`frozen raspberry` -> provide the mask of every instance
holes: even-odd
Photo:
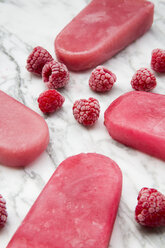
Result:
[[[65,99],[61,94],[54,89],[51,89],[46,91],[42,93],[41,93],[38,99],[39,106],[40,110],[44,113],[51,113],[57,110],[62,107],[63,103],[64,103]]]
[[[154,71],[159,72],[165,72],[165,50],[161,49],[155,49],[152,51],[151,66],[151,67]]]
[[[101,92],[105,92],[110,90],[115,82],[116,82],[116,75],[104,67],[102,66],[97,66],[92,72],[89,81],[89,85],[93,91]]]
[[[99,118],[100,110],[100,106],[98,100],[97,100],[93,98],[89,98],[88,100],[84,99],[76,100],[73,106],[73,114],[75,118],[79,123],[84,125],[85,126],[90,126],[94,124],[97,120]]]
[[[4,227],[5,223],[6,223],[8,214],[7,215],[6,206],[6,202],[3,198],[1,194],[0,195],[0,228]]]
[[[43,80],[44,82],[48,82],[47,86],[52,89],[53,88],[57,89],[60,88],[64,87],[68,82],[69,80],[69,72],[66,66],[63,64],[59,62],[55,61],[52,61],[48,63],[43,67],[42,74]]]
[[[131,81],[132,88],[138,91],[149,91],[156,87],[156,79],[152,72],[146,68],[142,68],[138,70],[134,75]]]
[[[52,61],[53,59],[52,57],[47,50],[39,46],[38,46],[34,48],[32,52],[29,56],[27,60],[27,63],[26,67],[28,71],[33,73],[37,75],[41,75],[42,73],[43,66],[48,62]]]
[[[135,210],[135,218],[138,223],[142,225],[152,227],[165,226],[165,196],[159,192],[155,189],[151,188],[147,188],[145,187],[140,190],[137,200],[138,200],[138,203]]]

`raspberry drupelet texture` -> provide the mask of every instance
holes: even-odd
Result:
[[[62,107],[63,103],[64,103],[65,99],[61,94],[54,89],[51,89],[46,91],[42,93],[41,93],[38,99],[39,107],[42,112],[47,114],[50,113],[51,113],[57,110]]]
[[[53,59],[49,52],[45,49],[39,46],[35,47],[30,55],[28,56],[27,63],[26,67],[28,71],[33,73],[37,75],[41,75],[42,73],[43,66],[48,62],[52,61]]]
[[[89,85],[92,90],[98,92],[105,92],[110,90],[115,82],[116,82],[116,75],[104,67],[102,66],[97,66],[92,72],[89,81]]]
[[[85,126],[90,126],[94,124],[97,120],[99,118],[100,110],[100,106],[98,100],[93,98],[91,98],[87,99],[89,100],[85,99],[76,100],[73,106],[73,113],[74,117],[79,123],[84,125]]]
[[[159,192],[155,189],[151,188],[147,188],[145,187],[140,190],[137,200],[138,200],[138,203],[135,210],[135,218],[138,223],[144,226],[152,227],[165,226],[165,196]]]
[[[0,193],[0,228],[4,227],[4,225],[6,224],[8,213],[7,215],[6,206],[6,202]]]
[[[165,50],[161,49],[154,49],[152,52],[151,63],[151,67],[154,71],[159,72],[165,72]]]
[[[47,84],[48,88],[52,89],[52,88],[56,89],[64,87],[69,81],[69,72],[66,66],[63,64],[54,60],[44,65],[42,72],[43,81],[48,83]]]
[[[138,70],[134,75],[131,81],[132,88],[138,91],[151,91],[154,87],[155,89],[157,82],[156,84],[156,79],[152,72],[146,68],[142,68]]]

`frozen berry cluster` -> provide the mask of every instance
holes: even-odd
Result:
[[[55,61],[47,50],[39,46],[34,48],[32,52],[29,56],[27,60],[27,70],[33,73],[38,75],[42,75],[43,80],[48,89],[48,90],[41,94],[38,99],[39,107],[43,113],[51,113],[62,107],[64,102],[64,98],[59,92],[55,91],[60,88],[64,87],[68,84],[70,76],[67,67],[63,64],[57,61]],[[111,71],[103,66],[99,65],[92,71],[89,80],[89,87],[94,91],[99,93],[103,93],[111,90],[113,86],[116,81],[116,75]],[[141,91],[150,91],[154,89],[157,85],[156,78],[150,70],[146,68],[141,68],[134,74],[131,81],[131,85],[134,90]],[[165,51],[161,49],[154,49],[152,53],[151,64],[151,68],[157,72],[165,72]],[[78,113],[75,113],[76,109],[74,108],[75,104],[74,102],[73,110],[73,114],[76,120],[80,123],[84,125],[88,125],[87,122],[81,120],[87,118],[88,111],[80,111],[80,115],[78,118]],[[86,109],[86,101],[89,101],[89,99],[80,99],[81,104],[82,104],[81,108]],[[93,120],[92,124],[96,123]]]
[[[149,91],[153,90],[156,86],[157,85],[156,78],[152,72],[147,68],[142,68],[138,70],[137,71],[133,76],[132,80],[131,81],[131,85],[134,90],[141,91]],[[165,50],[161,49],[155,49],[152,51],[151,62],[151,69],[156,72],[160,73],[165,72]]]
[[[33,50],[29,56],[28,55],[27,63],[26,67],[28,71],[37,75],[42,76],[44,82],[45,82],[48,89],[45,92],[41,93],[38,99],[39,107],[42,112],[46,114],[52,113],[62,107],[63,103],[64,103],[65,99],[56,89],[58,89],[64,87],[68,84],[69,80],[69,72],[66,66],[63,64],[57,61],[55,61],[47,50],[39,46],[38,46],[33,49]]]

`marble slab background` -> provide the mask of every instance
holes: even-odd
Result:
[[[146,34],[124,50],[108,61],[104,65],[111,70],[117,75],[117,81],[111,92],[104,94],[97,94],[91,91],[88,86],[88,81],[91,70],[81,73],[70,73],[71,77],[70,82],[66,88],[60,91],[66,99],[62,109],[50,116],[46,116],[41,113],[38,107],[37,102],[38,95],[47,88],[44,84],[41,79],[32,75],[26,71],[25,67],[27,57],[33,48],[39,45],[44,47],[55,57],[53,43],[56,36],[59,32],[86,4],[90,2],[89,0],[28,0],[0,0],[0,89],[17,99],[44,117],[49,127],[50,133],[50,143],[46,151],[35,161],[29,167],[18,169],[13,169],[0,165],[0,192],[7,201],[8,219],[6,227],[0,231],[0,248],[5,248],[17,228],[59,163],[69,156],[83,152],[97,152],[108,156],[117,162],[123,173],[123,187],[122,196],[118,213],[112,236],[111,242],[109,247],[128,248],[165,248],[165,228],[159,228],[155,230],[145,229],[136,224],[134,220],[134,211],[136,204],[136,200],[139,190],[143,187],[153,187],[165,194],[165,166],[164,162],[122,145],[111,139],[103,124],[103,115],[105,110],[114,99],[120,95],[131,90],[130,81],[134,72],[141,67],[150,67],[150,61],[151,51],[155,48],[165,48],[165,0],[151,0],[155,5],[155,16],[154,23],[151,30]],[[87,98],[91,96],[96,98],[100,101],[101,109],[101,115],[96,125],[91,128],[85,128],[77,123],[74,119],[72,113],[72,106],[75,100],[81,98]],[[165,75],[160,75],[156,74],[158,84],[153,92],[165,94]]]

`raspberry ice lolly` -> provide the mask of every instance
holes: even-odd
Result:
[[[117,164],[109,158],[99,154],[91,153],[86,154],[81,154],[70,157],[62,162],[57,169],[45,187],[11,240],[6,248],[80,248],[107,248],[108,246],[120,199],[122,183],[122,174]]]
[[[153,20],[154,6],[151,2],[144,0],[94,0],[85,8],[62,30],[56,38],[55,43],[55,50],[58,59],[65,64],[70,70],[77,71],[88,69],[102,63],[110,58],[142,35],[151,27]]]
[[[33,111],[24,105],[8,95],[2,91],[0,91],[0,104],[1,108],[0,113],[0,163],[9,166],[25,166],[31,162],[45,150],[49,141],[49,134],[47,125],[43,118],[38,114]]]
[[[113,138],[122,143],[129,146],[156,157],[165,160],[165,95],[162,95],[154,93],[150,93],[139,91],[140,92],[134,91],[125,94],[116,99],[108,108],[105,112],[105,125],[109,133]]]

